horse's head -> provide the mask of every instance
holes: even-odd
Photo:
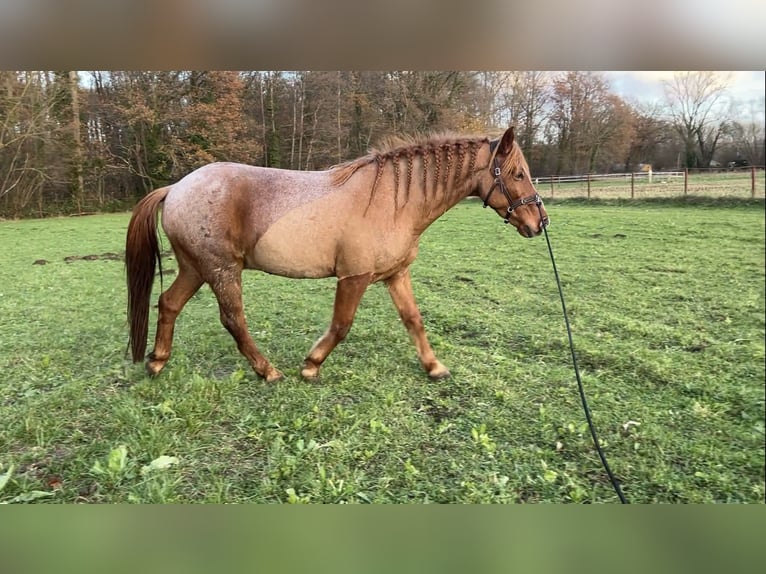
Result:
[[[512,224],[523,237],[531,238],[541,233],[550,220],[532,182],[528,165],[519,146],[514,141],[514,128],[510,127],[499,140],[495,140],[490,143],[491,157],[489,167],[492,184],[487,191],[480,194],[484,196],[484,207],[490,206],[508,223]]]

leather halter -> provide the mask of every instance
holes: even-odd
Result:
[[[492,154],[492,172],[494,176],[494,181],[483,201],[483,207],[486,208],[493,191],[497,186],[501,191],[509,204],[504,218],[504,223],[508,224],[512,212],[517,208],[527,204],[534,203],[540,208],[542,201],[538,193],[518,199],[514,201],[510,193],[501,176],[501,170],[497,158],[497,153],[496,149],[500,140],[490,142],[490,151]]]

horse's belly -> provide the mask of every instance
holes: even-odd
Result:
[[[413,261],[417,239],[404,228],[398,228],[371,217],[367,218],[353,209],[353,200],[334,194],[287,213],[271,225],[245,257],[245,266],[281,276],[299,278],[346,277],[370,273],[377,278],[384,278]]]
[[[335,242],[333,238],[314,229],[310,225],[298,226],[281,225],[278,221],[260,238],[250,253],[246,254],[245,267],[257,269],[273,274],[293,278],[320,278],[333,276],[335,272]]]

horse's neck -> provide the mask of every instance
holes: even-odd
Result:
[[[421,203],[420,220],[416,221],[415,225],[421,232],[447,211],[469,196],[476,194],[484,179],[489,172],[490,153],[488,145],[483,145],[477,152],[474,168],[470,172],[464,168],[459,178],[454,178],[454,166],[451,172],[448,185],[441,183],[437,186],[428,188],[428,193],[423,193],[419,199]]]

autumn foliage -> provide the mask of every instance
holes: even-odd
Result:
[[[496,135],[512,123],[534,175],[544,176],[630,170],[641,162],[664,168],[704,166],[730,148],[749,155],[750,165],[762,165],[763,126],[737,123],[710,111],[702,120],[681,116],[684,83],[698,76],[679,77],[668,92],[667,105],[651,106],[625,100],[614,92],[604,74],[592,72],[340,71],[246,72],[224,71],[110,71],[90,72],[0,71],[0,217],[12,217],[125,209],[154,188],[175,181],[199,166],[216,161],[231,161],[289,169],[315,170],[362,156],[388,137],[450,131],[474,135]],[[715,84],[715,96],[720,99],[726,85]]]

